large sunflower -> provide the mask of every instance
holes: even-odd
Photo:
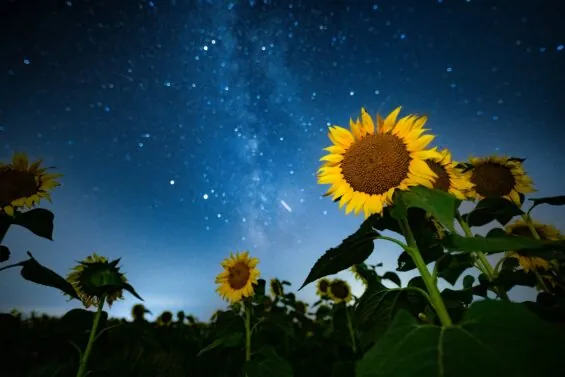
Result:
[[[550,261],[540,257],[523,255],[518,251],[509,251],[506,256],[517,259],[519,264],[526,273],[533,269],[549,270],[552,266]],[[533,221],[533,226],[542,240],[551,241],[563,240],[565,238],[557,229],[550,225]],[[533,238],[531,231],[526,222],[522,219],[519,219],[513,223],[506,226],[505,230],[508,234],[523,237]]]
[[[438,178],[425,161],[434,158],[441,158],[441,154],[434,150],[425,149],[434,138],[434,135],[423,135],[427,130],[423,128],[428,118],[410,115],[397,120],[401,108],[399,106],[384,119],[377,115],[377,126],[364,108],[361,109],[361,120],[350,121],[351,131],[338,126],[331,127],[328,135],[333,145],[324,149],[330,153],[320,159],[325,162],[318,172],[318,183],[331,185],[326,195],[332,195],[334,200],[340,198],[340,208],[346,205],[346,215],[353,211],[357,215],[363,209],[366,218],[372,214],[380,214],[385,206],[393,203],[393,195],[396,190],[406,190],[412,186],[421,185],[432,188],[434,180]]]
[[[352,298],[351,288],[346,281],[339,279],[335,279],[331,281],[328,290],[328,294],[331,299],[336,303],[347,302],[351,300]]]
[[[123,298],[123,290],[120,286],[121,283],[128,283],[125,275],[119,271],[114,262],[108,262],[107,258],[93,253],[80,262],[72,270],[67,276],[67,280],[75,289],[84,306],[87,308],[91,306],[97,306],[101,298],[105,297],[106,303],[110,306],[114,302]]]
[[[459,164],[452,161],[452,156],[449,150],[444,149],[439,152],[440,156],[435,156],[426,161],[429,167],[437,176],[437,178],[433,180],[433,187],[445,191],[449,193],[458,199],[462,200],[466,200],[466,193],[474,187],[470,180],[471,172],[463,172],[455,167]]]
[[[253,284],[256,284],[260,274],[259,270],[256,267],[259,262],[258,258],[250,258],[248,252],[238,253],[234,254],[230,252],[230,257],[225,259],[221,264],[224,269],[216,278],[215,282],[220,285],[216,290],[221,297],[231,302],[238,302],[245,298],[253,295],[254,291]]]
[[[470,172],[471,174],[470,179],[474,186],[469,192],[470,196],[480,200],[489,197],[501,197],[509,200],[520,206],[522,205],[520,195],[535,192],[532,179],[527,174],[520,159],[496,156],[491,156],[482,158],[470,158],[469,160],[471,167]]]
[[[3,212],[12,217],[16,208],[32,208],[36,205],[43,199],[51,200],[49,191],[61,184],[55,180],[63,175],[47,173],[48,168],[41,168],[41,160],[34,162],[30,164],[27,156],[23,153],[14,153],[11,163],[6,164],[0,163],[0,191],[0,215]]]

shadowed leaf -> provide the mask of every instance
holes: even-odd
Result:
[[[41,208],[37,208],[16,215],[12,222],[13,224],[21,226],[29,230],[39,236],[49,240],[53,240],[54,218],[54,214],[49,210]]]

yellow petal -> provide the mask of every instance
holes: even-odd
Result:
[[[361,110],[361,121],[364,129],[370,134],[374,134],[375,128],[373,121],[371,117],[363,107]]]

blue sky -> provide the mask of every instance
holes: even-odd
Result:
[[[123,270],[153,312],[185,310],[203,319],[225,305],[215,293],[214,277],[220,272],[219,262],[232,251],[248,250],[259,259],[262,277],[288,279],[297,290],[318,256],[357,229],[363,218],[346,215],[328,198],[321,197],[327,187],[316,184],[315,173],[326,145],[328,124],[346,125],[365,106],[371,114],[385,114],[402,104],[404,113],[426,114],[437,145],[449,147],[457,160],[473,155],[506,154],[527,158],[526,167],[542,197],[563,194],[565,178],[557,172],[565,159],[559,140],[565,139],[562,122],[565,52],[565,32],[556,13],[532,1],[509,2],[464,0],[347,2],[285,1],[175,1],[124,1],[120,6],[77,1],[29,15],[13,4],[1,26],[0,93],[0,160],[6,161],[15,150],[27,152],[34,159],[42,158],[65,175],[49,207],[56,215],[54,242],[41,240],[21,229],[12,228],[4,241],[12,250],[12,261],[22,260],[29,249],[39,261],[65,275],[76,261],[94,252],[112,258],[122,257]],[[55,291],[23,281],[15,270],[0,273],[0,311],[14,308],[59,314],[78,305]],[[398,247],[379,241],[369,262],[384,262],[382,272],[395,269]],[[536,208],[538,218],[565,230],[558,208]],[[111,315],[127,316],[136,299],[126,294],[126,300],[112,306]],[[297,295],[310,303],[314,298],[314,287],[307,287]],[[516,298],[532,297],[530,290],[512,292]],[[352,281],[356,294],[363,292],[360,284]],[[413,275],[401,275],[405,283]]]

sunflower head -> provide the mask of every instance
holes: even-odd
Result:
[[[284,289],[282,283],[277,279],[275,278],[270,280],[270,287],[271,293],[274,297],[278,297],[283,295],[284,293]]]
[[[0,162],[0,181],[2,184],[0,187],[0,216],[4,213],[12,217],[16,209],[27,209],[32,208],[38,204],[42,199],[46,199],[50,201],[50,191],[61,184],[56,180],[63,175],[59,174],[46,173],[51,168],[41,168],[42,160],[36,161],[30,164],[27,156],[23,153],[14,153],[11,163],[5,164]]]
[[[351,266],[350,270],[352,273],[355,279],[361,282],[366,287],[368,286],[368,282],[367,281],[363,276],[359,274],[357,265],[352,265],[354,266]]]
[[[506,256],[508,257],[517,259],[520,266],[527,272],[533,269],[540,270],[538,269],[547,270],[553,267],[546,259],[540,257],[523,255],[518,252],[520,251],[509,251]],[[557,229],[550,225],[533,221],[532,225],[542,240],[547,241],[552,241],[563,240],[565,238]],[[518,219],[518,220],[506,226],[505,230],[507,234],[524,237],[533,238],[533,236],[527,222],[522,219]]]
[[[317,281],[317,293],[320,298],[324,298],[328,297],[328,292],[330,284],[330,280],[325,278],[322,278]]]
[[[362,209],[366,218],[372,214],[381,214],[384,207],[393,203],[393,196],[396,190],[406,190],[410,187],[420,185],[432,188],[434,180],[439,178],[425,161],[435,158],[442,158],[441,154],[434,149],[429,150],[425,149],[434,138],[434,135],[425,135],[424,125],[427,119],[413,115],[406,116],[397,121],[400,106],[383,119],[377,116],[377,126],[363,107],[361,111],[361,119],[356,121],[350,120],[350,130],[338,126],[330,127],[329,137],[333,144],[325,150],[329,153],[320,159],[325,162],[318,172],[318,183],[331,185],[326,195],[332,195],[334,200],[339,199],[340,208],[346,205],[346,214],[352,213],[359,214]]]
[[[118,265],[120,259],[109,262],[106,258],[93,253],[72,269],[67,278],[70,284],[72,284],[81,300],[86,308],[100,303],[100,300],[104,299],[110,307],[115,300],[123,299],[123,290],[125,289],[141,300],[139,296],[128,282],[124,274],[120,272]]]
[[[185,312],[181,310],[177,312],[177,322],[182,323],[184,323],[186,316]]]
[[[136,304],[132,306],[131,314],[132,316],[134,321],[143,321],[146,313],[152,313],[142,304]]]
[[[470,180],[474,186],[468,193],[469,196],[479,200],[486,198],[504,198],[513,202],[520,207],[523,199],[519,196],[537,191],[533,188],[533,182],[524,169],[522,164],[523,160],[516,158],[493,156],[482,158],[470,158]]]
[[[160,327],[167,327],[171,325],[173,317],[173,314],[169,311],[164,311],[157,319],[157,326]]]
[[[347,302],[351,300],[352,298],[351,288],[346,281],[339,279],[335,279],[331,281],[328,290],[328,294],[331,299],[336,303]]]
[[[230,253],[230,257],[226,258],[221,264],[224,270],[217,276],[215,282],[220,285],[216,290],[221,297],[231,302],[238,302],[245,298],[254,295],[254,289],[253,284],[257,284],[260,273],[257,267],[259,259],[249,257],[248,251],[240,253]]]
[[[451,151],[444,149],[439,152],[439,156],[434,156],[425,161],[429,167],[436,175],[438,177],[433,179],[433,188],[445,191],[449,193],[460,200],[465,200],[467,191],[472,190],[473,186],[470,179],[471,175],[470,172],[464,172],[460,169],[457,168],[458,164],[452,160]]]

